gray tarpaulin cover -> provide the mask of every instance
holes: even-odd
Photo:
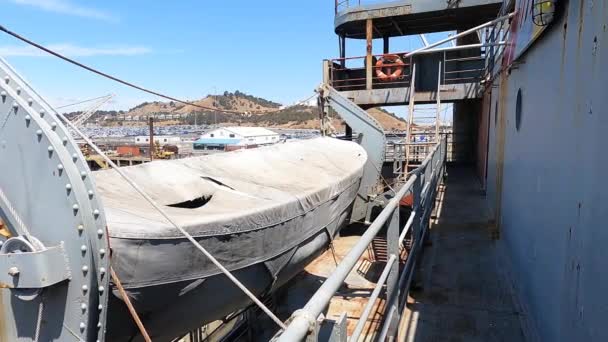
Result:
[[[354,200],[367,157],[360,145],[331,138],[315,138],[254,149],[169,161],[159,161],[121,169],[156,201],[165,207],[166,212],[192,235],[228,269],[235,270],[282,256],[338,220]],[[126,288],[134,288],[208,277],[218,273],[218,269],[174,228],[113,170],[95,171],[96,183],[103,200],[110,232],[114,266]]]

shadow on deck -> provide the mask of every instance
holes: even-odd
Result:
[[[519,312],[513,300],[509,283],[501,270],[491,216],[472,169],[460,168],[448,169],[448,180],[438,196],[437,215],[433,219],[429,242],[415,276],[416,282],[410,294],[401,324],[399,341],[524,341]]]

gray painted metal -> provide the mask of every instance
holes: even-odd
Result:
[[[368,106],[403,105],[409,103],[409,99],[410,87],[395,88],[364,90],[343,91],[339,92],[345,97],[351,99],[355,103],[359,105]],[[461,84],[442,85],[440,89],[442,103],[451,103],[468,99],[477,99],[481,98],[482,88],[478,83],[465,83]],[[415,95],[415,103],[420,104],[427,104],[436,103],[437,99],[437,91],[417,91]]]
[[[459,30],[464,26],[468,26],[496,17],[504,0],[461,0],[454,2],[444,0],[406,1],[376,1],[372,3],[356,0],[358,1],[341,1],[342,6],[338,8],[334,21],[335,33],[344,34],[350,38],[365,38],[364,31],[365,20],[374,19],[376,28],[374,38],[385,36],[402,36],[406,34],[424,33]]]
[[[490,115],[488,183],[488,199],[495,212],[500,234],[500,245],[505,253],[509,271],[526,319],[528,341],[607,341],[608,274],[606,268],[608,257],[608,209],[606,134],[608,122],[608,4],[607,1],[560,1],[564,9],[539,40],[522,56],[522,60],[497,78],[491,91],[489,110],[483,114]],[[522,90],[522,117],[520,130],[515,124],[517,93]]]
[[[353,208],[351,220],[356,221],[367,218],[368,210],[368,202],[378,192],[376,191],[380,177],[380,172],[384,163],[385,153],[386,139],[383,128],[376,120],[360,107],[330,86],[326,83],[319,88],[320,97],[326,104],[325,112],[330,108],[336,111],[345,122],[356,132],[362,135],[360,144],[368,154],[368,158],[364,168],[364,172],[360,187]]]
[[[330,277],[326,279],[318,290],[303,308],[294,312],[288,323],[287,329],[274,339],[279,342],[310,341],[318,341],[314,332],[318,331],[318,323],[314,318],[320,316],[353,268],[359,259],[382,228],[389,224],[389,237],[394,237],[394,243],[399,244],[398,233],[394,228],[398,228],[393,220],[398,217],[397,211],[401,199],[411,190],[414,195],[414,206],[413,233],[415,248],[408,257],[406,267],[398,274],[394,274],[400,281],[392,284],[391,275],[394,271],[394,264],[387,264],[386,269],[390,269],[387,277],[387,304],[384,313],[385,322],[381,333],[385,336],[396,336],[400,314],[399,308],[403,305],[401,295],[407,295],[416,258],[421,248],[428,227],[437,187],[445,172],[445,161],[447,147],[445,138],[441,143],[436,145],[433,152],[429,154],[420,167],[413,171],[409,179],[396,193],[383,210],[368,228],[357,243],[342,260]],[[389,252],[391,256],[398,257],[393,248],[389,246]],[[377,340],[384,341],[382,337]],[[400,272],[397,266],[396,272]]]
[[[0,340],[13,341],[29,341],[37,336],[40,341],[57,340],[104,340],[106,307],[109,290],[109,252],[103,208],[98,199],[92,177],[84,158],[67,130],[58,119],[54,111],[4,60],[0,60],[0,179],[0,188],[5,197],[0,203],[0,215],[7,225],[12,235],[31,242],[36,251],[43,251],[46,246],[59,246],[63,241],[67,265],[72,272],[70,281],[60,282],[30,296],[19,296],[21,289],[1,289],[0,294],[0,314],[3,318]],[[49,272],[64,274],[65,264]],[[19,269],[20,275],[31,270]]]
[[[41,251],[37,251],[21,253],[12,253],[8,250],[10,245],[10,239],[5,242],[0,250],[0,288],[7,288],[23,289],[34,288],[38,289],[48,287],[70,278],[70,271],[67,265],[67,257],[64,250],[63,245],[47,248]]]

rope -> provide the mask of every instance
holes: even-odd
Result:
[[[41,329],[42,319],[44,308],[44,290],[40,295],[40,302],[38,308],[37,319],[36,324],[36,328],[33,342],[38,342],[39,340],[40,333]]]
[[[8,210],[18,227],[24,235],[29,236],[27,237],[31,236],[27,227],[23,221],[15,208],[12,204],[8,199],[2,189],[1,187],[0,190],[0,200],[4,205],[4,207]],[[7,227],[8,229],[8,224]]]
[[[155,209],[164,217],[166,221],[179,231],[217,267],[263,311],[282,329],[286,329],[285,324],[235,277],[211,254],[201,245],[182,227],[178,224],[145,192],[132,180],[115,165],[97,146],[62,114],[55,112],[57,116],[63,120],[65,124],[72,129],[92,148],[131,186]],[[69,58],[30,40],[0,25],[0,30],[26,43],[67,62],[114,81],[130,87],[165,99],[199,108],[221,112],[242,114],[238,112],[203,106],[175,98],[137,85],[100,71]]]
[[[92,98],[88,99],[73,103],[57,107],[54,108],[56,109],[60,109],[77,105],[102,99],[107,97],[110,95],[99,96],[101,97]]]
[[[189,101],[179,99],[133,83],[101,71],[70,58],[37,43],[8,29],[2,25],[0,25],[0,30],[17,39],[69,63],[89,71],[93,73],[124,85],[168,100],[202,109],[231,114],[244,114],[241,112],[200,105]],[[314,94],[303,101],[298,102],[294,105],[285,107],[284,109],[291,108],[309,100],[317,94]],[[77,104],[72,104],[56,108],[63,108]],[[95,99],[87,100],[80,103],[88,102]]]
[[[124,80],[117,77],[98,70],[63,55],[28,39],[16,33],[9,30],[0,24],[0,30],[24,42],[58,58],[103,77],[141,91],[147,93],[163,98],[179,103],[203,109],[227,113],[240,114],[240,112],[211,107],[204,106],[163,94],[157,91],[146,88]]]
[[[108,165],[112,168],[137,192],[155,209],[163,216],[165,220],[181,233],[223,273],[263,311],[282,329],[286,328],[285,324],[275,315],[251,292],[227,269],[210,253],[199,243],[182,227],[171,218],[155,201],[132,180],[111,160],[107,156],[99,147],[62,114],[56,112],[56,115],[60,118],[72,129],[97,153],[101,156]]]
[[[111,276],[113,280],[116,285],[118,290],[128,309],[140,332],[146,342],[150,342],[152,341],[136,311],[131,302],[119,279],[114,270],[113,267],[110,267]]]

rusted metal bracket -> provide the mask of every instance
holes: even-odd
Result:
[[[71,276],[67,263],[67,256],[64,249],[63,244],[57,246],[48,248],[42,251],[12,253],[0,254],[0,288],[21,289],[38,289],[48,287],[69,279]]]

